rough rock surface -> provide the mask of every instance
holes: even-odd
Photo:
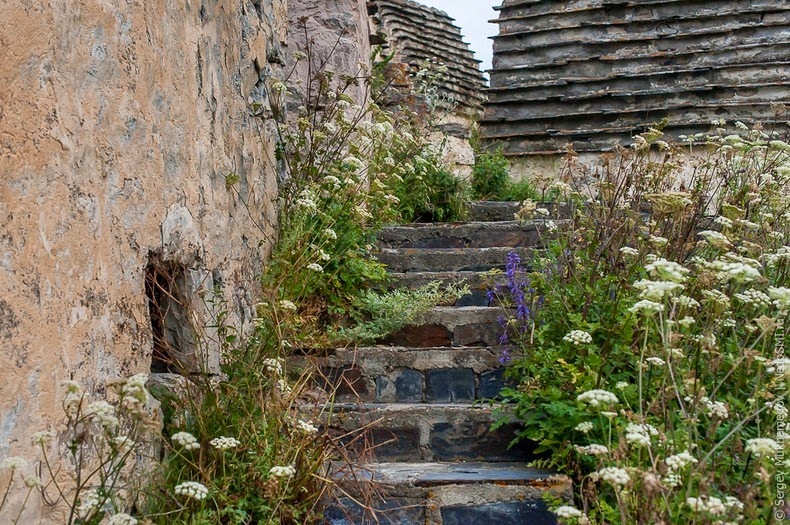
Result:
[[[154,257],[181,271],[194,292],[188,301],[203,304],[196,292],[218,288],[239,323],[249,323],[254,297],[254,277],[270,245],[276,190],[268,123],[251,115],[249,101],[263,101],[262,83],[272,71],[272,61],[282,61],[285,32],[285,0],[225,2],[130,2],[119,0],[66,0],[48,3],[26,0],[4,2],[0,38],[0,167],[0,339],[4,348],[0,358],[0,455],[29,454],[28,433],[54,425],[59,419],[60,381],[73,377],[92,390],[101,390],[106,379],[149,370],[152,358],[152,328],[145,291],[146,268]],[[240,182],[226,189],[226,175],[236,173]],[[20,522],[39,522],[34,508]]]

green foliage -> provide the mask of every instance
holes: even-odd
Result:
[[[342,340],[361,343],[375,342],[413,322],[436,305],[454,304],[457,299],[469,293],[469,288],[462,283],[444,286],[437,280],[415,290],[398,289],[383,293],[372,290],[364,291],[355,302],[354,319],[355,325],[350,328],[340,328],[336,337]]]
[[[468,185],[443,166],[437,154],[430,149],[425,149],[413,159],[401,181],[394,184],[394,191],[399,200],[398,207],[401,219],[406,222],[451,222],[464,220],[468,215]]]
[[[710,136],[706,156],[680,160],[681,152],[663,141],[659,130],[637,138],[633,150],[622,150],[592,188],[585,185],[591,174],[564,172],[561,193],[571,197],[571,214],[529,273],[508,262],[508,284],[498,289],[503,301],[516,309],[507,329],[509,344],[505,358],[516,358],[508,372],[515,385],[504,392],[505,399],[525,427],[520,437],[536,442],[543,459],[538,463],[572,474],[577,484],[577,501],[592,523],[716,523],[724,520],[767,525],[772,519],[771,504],[783,446],[775,429],[785,415],[787,373],[776,372],[785,359],[790,301],[789,146],[756,130],[744,136]],[[681,168],[693,176],[678,177]],[[595,196],[581,206],[581,197]]]
[[[538,198],[538,194],[532,183],[526,179],[515,181],[511,180],[509,173],[509,163],[500,150],[492,152],[477,153],[473,170],[472,193],[473,198],[480,200],[513,201],[520,201]]]

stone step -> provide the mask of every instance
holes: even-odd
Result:
[[[368,465],[367,471],[360,474],[377,483],[383,488],[383,498],[372,503],[377,511],[375,518],[350,497],[342,497],[325,512],[326,523],[332,525],[366,525],[389,523],[407,525],[472,525],[481,524],[512,525],[556,525],[557,519],[549,510],[543,498],[544,494],[570,503],[572,497],[572,487],[569,479],[549,471],[531,468],[523,463],[379,463]]]
[[[523,223],[517,221],[495,222],[439,223],[415,224],[387,227],[378,234],[379,245],[383,248],[476,248],[499,247],[533,247],[540,246],[549,234],[543,221]]]
[[[516,202],[486,201],[477,201],[469,204],[469,217],[471,221],[493,222],[506,221],[513,221],[516,213],[518,213],[522,207],[522,203]],[[551,219],[564,218],[568,218],[570,214],[571,206],[564,203],[538,202],[535,207],[549,209]]]
[[[360,403],[336,403],[332,406],[333,412],[330,427],[341,435],[346,435],[353,430],[364,429],[364,439],[355,438],[348,446],[359,451],[363,444],[366,450],[371,450],[378,461],[472,461],[476,460],[496,462],[505,461],[523,461],[535,459],[533,452],[534,448],[528,441],[522,441],[509,448],[521,427],[515,422],[507,423],[493,431],[490,427],[497,419],[491,406],[477,406],[458,404],[395,403],[391,404]]]
[[[408,326],[389,336],[384,342],[391,346],[415,347],[480,346],[495,346],[499,344],[502,328],[499,322],[500,318],[504,313],[501,308],[478,306],[466,307],[435,307],[425,314],[418,323],[412,326]]]
[[[321,371],[323,376],[322,387],[335,393],[335,400],[381,403],[469,403],[485,399],[496,399],[504,386],[504,369],[499,359],[501,355],[497,348],[467,347],[412,348],[377,346],[354,349],[338,349],[319,359],[316,365]]]
[[[522,261],[530,261],[534,249],[523,247],[514,248],[506,247],[491,247],[489,248],[450,248],[442,249],[410,248],[396,249],[386,248],[374,253],[376,259],[388,266],[389,271],[395,273],[418,272],[485,271],[496,268],[500,269],[504,268],[509,253],[515,252],[521,257]]]
[[[462,282],[469,288],[469,293],[457,299],[456,304],[444,306],[496,306],[498,302],[495,297],[493,304],[489,300],[488,290],[492,285],[505,283],[505,276],[500,270],[494,270],[500,273],[498,275],[491,272],[422,272],[390,273],[390,288],[402,288],[414,290],[426,285],[434,281],[439,281],[443,286],[456,285]]]

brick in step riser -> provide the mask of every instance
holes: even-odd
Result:
[[[419,325],[406,327],[387,338],[385,342],[391,345],[413,347],[461,346],[495,346],[499,345],[502,328],[498,320],[502,313],[501,309],[497,308],[477,307],[437,307],[426,314]]]
[[[514,220],[514,214],[518,212],[521,208],[521,204],[517,202],[478,201],[470,203],[469,210],[470,220],[475,221],[488,221],[493,222]],[[557,213],[559,209],[559,218],[568,218],[570,213],[570,206],[566,204],[559,204],[548,202],[540,202],[536,204],[536,208],[546,208],[550,213],[550,217],[553,219],[557,218]]]

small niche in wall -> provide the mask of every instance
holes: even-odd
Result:
[[[190,314],[191,295],[187,272],[183,265],[176,262],[163,260],[157,253],[151,253],[145,272],[145,293],[147,300],[153,340],[153,348],[151,366],[151,373],[176,373],[185,375],[199,371],[199,364],[196,358],[196,336]]]

